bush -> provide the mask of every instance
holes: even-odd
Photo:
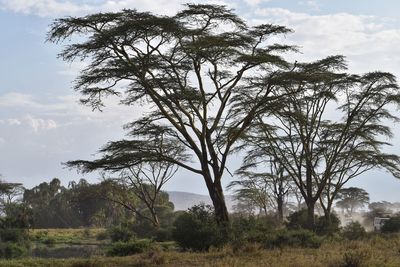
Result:
[[[316,219],[315,232],[320,235],[331,235],[340,231],[340,226],[339,228],[340,223],[340,219],[338,217],[335,213],[331,213],[330,216],[330,220],[327,219],[326,216],[317,217]]]
[[[28,232],[25,230],[27,229],[15,228],[7,228],[3,229],[0,229],[0,240],[3,242],[16,242],[14,243],[23,242],[27,240],[28,240]]]
[[[265,217],[258,218],[260,217],[250,216],[247,217],[243,216],[235,216],[231,218],[232,223],[231,224],[231,243],[234,247],[238,247],[246,243],[264,243],[268,238],[273,228],[273,226],[266,222]]]
[[[1,244],[0,245],[0,258],[12,259],[13,258],[19,258],[23,256],[27,255],[28,250],[26,245],[15,243],[6,242]]]
[[[367,234],[365,228],[358,222],[351,222],[351,223],[344,227],[342,231],[343,237],[350,240],[357,240],[365,238]]]
[[[286,228],[291,229],[291,230],[304,229],[308,228],[307,215],[307,209],[301,209],[301,210],[291,213],[287,218]],[[317,216],[316,215],[315,218],[315,222],[317,218]]]
[[[180,247],[184,249],[188,249],[198,251],[207,251],[211,246],[216,247],[221,247],[227,240],[226,230],[221,227],[216,223],[212,206],[201,204],[188,209],[190,210],[181,214],[177,217],[174,223],[173,237]]]
[[[282,230],[277,232],[271,236],[269,241],[265,244],[267,248],[277,248],[275,247],[281,248],[286,246],[290,247],[307,248],[317,248],[321,246],[322,242],[322,238],[318,236],[313,232],[309,230],[303,229],[298,230]]]
[[[110,238],[112,242],[127,242],[136,238],[136,236],[134,232],[127,226],[120,225],[122,226],[116,226],[112,227],[107,230],[107,233]]]
[[[400,216],[395,216],[397,217],[393,217],[386,221],[381,228],[381,232],[384,233],[390,233],[399,232],[400,230]]]
[[[330,235],[334,233],[339,231],[340,220],[334,213],[330,213],[330,221],[324,216],[318,217],[320,216],[315,215],[315,226],[313,230],[320,235]],[[303,209],[293,213],[288,216],[286,225],[288,229],[292,230],[305,229],[309,229],[307,218],[307,209]]]
[[[111,245],[111,246],[107,252],[107,256],[126,256],[144,252],[144,251],[148,250],[151,246],[151,241],[149,240],[136,240],[138,241],[121,242],[117,242]]]
[[[107,239],[108,237],[108,232],[106,231],[102,231],[100,232],[96,235],[96,239],[100,241],[103,240]]]
[[[172,228],[159,228],[155,233],[154,237],[155,241],[162,242],[169,241],[173,240],[172,235]]]

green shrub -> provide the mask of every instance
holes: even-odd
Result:
[[[144,252],[144,251],[148,250],[151,246],[151,241],[149,240],[136,240],[138,241],[118,242],[117,242],[111,245],[107,252],[107,256],[126,256]]]
[[[266,221],[264,217],[248,216],[232,216],[231,219],[231,234],[230,241],[234,248],[238,248],[242,245],[246,243],[263,243],[268,239],[273,228],[273,225],[271,225]]]
[[[313,230],[320,235],[330,235],[334,233],[339,231],[340,219],[334,213],[330,213],[330,221],[324,216],[318,217],[320,216],[314,215],[315,225]],[[288,216],[286,225],[288,229],[292,230],[303,229],[309,229],[307,217],[307,209],[303,209],[293,213]]]
[[[347,239],[352,240],[357,240],[365,238],[367,234],[365,228],[358,222],[351,222],[351,223],[344,227],[342,231],[342,235]]]
[[[211,246],[216,247],[220,247],[227,242],[227,231],[228,229],[221,227],[216,223],[213,208],[208,205],[200,204],[189,209],[189,211],[181,214],[177,217],[174,223],[173,238],[181,248],[198,251],[207,251]]]
[[[316,217],[315,232],[320,235],[331,235],[340,231],[340,226],[339,228],[340,223],[340,219],[338,217],[335,213],[331,213],[330,215],[330,219],[329,220],[325,217],[327,216]]]
[[[108,234],[107,231],[103,231],[99,232],[96,236],[96,239],[100,241],[103,240],[107,239],[108,238]]]
[[[127,242],[136,238],[136,236],[134,232],[127,226],[124,226],[120,225],[122,226],[116,226],[112,227],[107,230],[107,233],[110,238],[112,242]]]
[[[173,240],[172,235],[172,228],[159,228],[155,233],[154,237],[155,241],[162,242],[166,241],[170,241]]]
[[[397,217],[393,217],[386,221],[381,228],[381,232],[386,233],[390,233],[399,232],[400,230],[400,216],[395,216]]]
[[[270,236],[270,238],[265,245],[269,248],[280,248],[285,247],[312,248],[317,248],[321,246],[323,240],[313,232],[309,230],[303,229],[297,230],[282,230],[278,231]]]
[[[0,229],[0,240],[3,242],[16,242],[14,243],[24,242],[29,239],[28,233],[26,229],[16,228],[6,228],[4,229]]]
[[[23,256],[26,256],[28,251],[27,248],[28,247],[24,244],[22,244],[6,242],[1,244],[0,245],[0,258],[4,258],[8,259],[19,258]]]

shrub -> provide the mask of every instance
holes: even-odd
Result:
[[[107,239],[108,237],[108,233],[106,231],[102,231],[100,232],[96,235],[96,239],[100,241],[103,240]]]
[[[327,216],[316,217],[316,221],[315,230],[317,234],[322,235],[331,235],[340,231],[340,226],[339,228],[340,223],[340,219],[338,217],[335,213],[331,213],[330,215],[330,219],[329,220],[325,217]]]
[[[28,240],[28,232],[25,230],[27,229],[15,228],[7,228],[3,229],[0,229],[0,240],[3,242],[16,242],[14,243],[23,242],[27,240]]]
[[[235,216],[231,218],[232,223],[231,224],[231,239],[230,241],[234,248],[238,248],[242,245],[246,243],[263,243],[269,238],[269,234],[272,230],[273,226],[268,223],[267,222],[264,217],[259,218],[254,216]]]
[[[159,242],[170,241],[173,239],[172,236],[172,228],[161,228],[157,230],[154,235],[154,239]]]
[[[126,256],[144,252],[144,251],[148,250],[151,246],[151,241],[149,240],[136,240],[138,241],[121,242],[117,242],[111,245],[107,252],[107,256]]]
[[[181,214],[177,217],[174,223],[173,237],[180,247],[184,249],[188,249],[198,251],[203,251],[208,250],[211,246],[216,247],[221,247],[227,240],[226,230],[221,227],[216,223],[212,206],[201,204],[188,209],[190,210]]]
[[[390,233],[399,232],[400,230],[400,216],[396,216],[391,218],[384,223],[381,229],[381,232],[386,233]]]
[[[4,258],[8,259],[17,258],[27,255],[27,246],[23,244],[22,244],[6,242],[1,244],[0,245],[0,258]]]
[[[365,238],[367,233],[366,232],[365,228],[358,222],[351,222],[351,223],[344,227],[342,231],[343,237],[350,240],[357,240]]]
[[[308,228],[307,215],[307,209],[301,209],[301,210],[291,213],[287,218],[287,222],[286,224],[287,228],[293,230],[300,229],[304,229]],[[315,216],[315,221],[317,217],[318,216]]]
[[[314,229],[317,234],[322,235],[330,235],[334,233],[339,231],[340,220],[334,213],[330,213],[330,221],[324,216],[318,217],[320,216],[315,215],[315,225]],[[303,209],[293,213],[288,216],[286,225],[288,229],[292,230],[303,229],[307,229],[309,228],[307,220],[307,209]]]
[[[116,226],[112,227],[107,230],[107,233],[110,238],[112,242],[127,242],[136,238],[136,236],[134,232],[127,226],[124,226],[120,225],[122,226]]]
[[[265,245],[269,248],[277,248],[275,247],[281,248],[286,246],[290,247],[309,248],[317,248],[321,246],[322,242],[322,238],[318,236],[313,232],[309,230],[303,229],[298,230],[281,230],[272,235]]]

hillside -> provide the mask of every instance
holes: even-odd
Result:
[[[210,197],[206,195],[203,195],[186,192],[174,191],[168,191],[170,201],[174,203],[175,209],[176,210],[186,210],[191,207],[197,204],[203,203],[207,204],[212,205],[212,203]],[[235,205],[235,201],[231,195],[225,195],[228,211],[232,211],[233,209],[233,205]]]

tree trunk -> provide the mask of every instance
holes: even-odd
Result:
[[[283,196],[278,196],[277,199],[277,210],[278,220],[279,224],[282,224],[283,222],[283,205],[284,203]]]
[[[212,200],[215,212],[216,219],[219,225],[228,225],[229,221],[228,211],[227,209],[225,200],[221,184],[219,183],[214,183],[214,188],[210,189],[209,190],[210,196]]]
[[[307,225],[310,230],[313,230],[315,225],[315,217],[314,212],[315,206],[315,202],[311,200],[306,200],[307,210]]]

